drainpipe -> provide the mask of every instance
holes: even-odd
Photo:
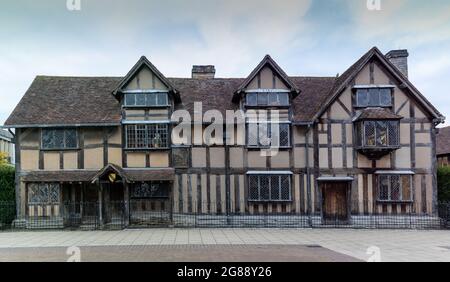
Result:
[[[306,178],[307,176],[306,182],[307,200],[307,204],[308,222],[309,226],[312,226],[312,222],[311,215],[312,211],[310,210],[312,209],[311,202],[311,173],[310,169],[309,152],[309,140],[312,124],[310,123],[307,124],[307,129],[305,133],[305,154],[306,174]]]

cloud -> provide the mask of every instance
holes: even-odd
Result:
[[[448,1],[436,0],[425,1],[407,0],[381,0],[381,10],[368,10],[366,1],[360,1],[352,0],[347,2],[350,12],[350,16],[354,22],[355,28],[355,35],[365,40],[377,39],[390,40],[397,48],[404,46],[415,47],[432,41],[436,42],[450,40],[450,4]]]

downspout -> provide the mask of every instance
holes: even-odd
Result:
[[[305,154],[306,174],[306,178],[307,176],[306,182],[307,188],[306,186],[307,196],[307,204],[308,222],[309,226],[312,226],[312,222],[311,215],[312,214],[311,209],[312,209],[311,202],[311,175],[309,157],[309,138],[312,124],[310,122],[307,126],[307,129],[305,133]]]

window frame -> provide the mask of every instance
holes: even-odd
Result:
[[[157,199],[169,199],[170,197],[170,189],[168,184],[162,182],[154,181],[146,181],[144,182],[137,182],[133,183],[131,188],[130,195],[130,199],[133,200],[139,200],[150,199],[148,200]],[[151,195],[135,195],[135,190],[138,185],[142,186],[143,185],[148,185],[150,190],[152,185],[158,185],[158,189],[164,189],[166,194],[167,195],[155,195],[157,196]]]
[[[61,189],[61,185],[58,183],[28,183],[27,186],[27,205],[57,205],[61,204],[61,193],[62,193]],[[32,198],[30,194],[32,193],[32,188],[37,187],[35,188],[41,189],[45,186],[48,194],[46,198],[48,198],[46,202],[42,202],[32,201]],[[58,200],[56,201],[52,201],[51,198],[51,193],[50,188],[55,188],[58,192],[57,197],[58,195]]]
[[[269,202],[278,203],[287,203],[293,201],[292,196],[292,174],[282,174],[275,172],[271,173],[261,174],[247,174],[248,192],[247,202],[258,203],[271,203]],[[261,190],[262,190],[261,183],[261,177],[268,177],[268,199],[262,199],[261,196],[262,195]],[[252,189],[251,186],[252,177],[257,177],[257,181],[258,199],[252,198],[252,194],[250,189]],[[287,177],[289,185],[288,190],[289,191],[288,195],[288,199],[283,199],[282,186],[283,181],[282,177]],[[278,182],[279,186],[275,189],[278,189],[278,199],[272,199],[273,192],[272,187],[272,177],[278,177]]]
[[[78,150],[79,148],[79,133],[77,128],[44,128],[40,130],[40,150],[47,151],[61,151],[74,150]],[[55,147],[49,147],[44,145],[44,141],[43,139],[45,130],[46,131],[52,131],[54,132],[59,131],[63,131],[63,139],[62,144],[63,142],[63,147],[59,147],[53,146]],[[66,142],[67,135],[66,137],[68,131],[72,131],[75,132],[75,146],[73,147],[67,147],[67,140]],[[53,138],[55,138],[54,133],[53,134]]]
[[[377,202],[384,203],[412,203],[413,201],[412,187],[413,175],[409,174],[385,174],[381,173],[376,175],[377,183]],[[399,199],[392,199],[392,176],[399,177]],[[383,177],[387,177],[388,179],[388,199],[382,199],[381,196],[381,186],[382,182],[381,178]],[[409,177],[409,186],[408,188],[410,197],[408,198],[410,199],[404,199],[403,190],[404,192],[403,186],[403,182],[405,177]]]
[[[281,145],[277,148],[284,149],[288,149],[292,148],[292,142],[291,138],[292,134],[292,129],[291,122],[287,121],[274,122],[260,121],[247,121],[246,124],[246,147],[249,149],[269,149],[272,147],[270,146],[265,146],[261,144],[260,136],[259,131],[260,133],[260,125],[263,124],[267,124],[268,135],[271,137],[272,135],[270,131],[270,129],[272,124],[277,124],[281,129],[281,125],[287,126],[287,135],[288,144],[286,145]],[[249,136],[250,132],[249,127],[250,124],[256,124],[257,133],[256,131],[256,133],[257,145],[250,145],[249,142]],[[279,133],[281,137],[281,130],[279,130]]]
[[[396,120],[364,120],[359,122],[356,126],[356,130],[359,131],[357,135],[360,139],[361,143],[357,144],[361,148],[396,148],[400,147],[400,121]],[[387,145],[378,144],[378,131],[377,129],[380,122],[385,123]],[[366,133],[367,128],[369,124],[373,124],[374,130],[374,145],[368,145],[368,137]],[[388,125],[391,123],[395,123],[395,126],[397,129],[395,142],[391,143],[391,136],[390,132],[393,128],[392,125]]]
[[[125,150],[137,150],[135,151],[144,150],[166,150],[170,149],[170,127],[169,123],[140,123],[136,124],[128,124],[124,125],[125,143]],[[149,141],[152,139],[149,131],[149,127],[158,127],[161,126],[165,126],[165,133],[166,137],[165,141],[160,142],[166,146],[154,147],[153,141]],[[144,142],[145,142],[144,146],[140,147],[137,146],[139,139],[137,138],[138,134],[138,127],[145,127],[145,133]],[[136,146],[130,147],[129,142],[130,138],[129,133],[129,128],[134,127],[134,131],[133,138]],[[155,131],[154,135],[159,132]],[[161,129],[156,129],[159,130]]]
[[[390,87],[374,87],[372,88],[356,88],[354,92],[355,92],[355,103],[354,107],[357,108],[380,107],[381,108],[389,108],[393,107],[392,99],[393,95],[393,89]],[[383,90],[389,90],[390,99],[389,100],[389,105],[384,105],[380,102],[382,102],[382,96]],[[367,105],[364,105],[360,104],[359,92],[361,91],[366,91],[367,99]],[[378,104],[371,104],[371,91],[377,91],[378,99]]]
[[[249,108],[253,107],[257,108],[266,107],[290,107],[291,103],[289,93],[280,91],[269,92],[260,91],[262,92],[248,92],[245,94],[244,105],[245,107]],[[282,101],[282,100],[279,95],[286,95],[287,97],[287,102],[286,104],[278,103],[271,104],[270,102],[271,100],[271,96],[276,96],[276,101]],[[247,97],[251,95],[255,95],[255,102],[257,103],[252,104],[248,103],[248,101]],[[266,103],[260,103],[260,95],[266,95]]]
[[[123,107],[132,108],[160,108],[169,107],[170,105],[168,92],[160,91],[162,92],[154,92],[132,93],[124,93],[124,96],[122,105]],[[138,95],[145,95],[145,102],[143,105],[139,104],[138,106],[137,101],[137,99]],[[127,101],[127,97],[131,95],[134,96],[134,104],[132,105],[128,104]],[[149,97],[151,96],[154,94],[156,103],[153,105],[149,104]],[[160,96],[160,95],[164,95],[164,100],[165,100],[163,104],[159,104]]]

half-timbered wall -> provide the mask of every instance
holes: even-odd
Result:
[[[372,62],[365,67],[353,81],[352,85],[395,85],[393,93],[393,105],[394,113],[403,117],[400,123],[400,148],[376,161],[371,160],[354,150],[354,144],[358,136],[354,136],[352,118],[355,114],[353,93],[350,86],[346,89],[321,117],[319,122],[314,128],[318,148],[317,161],[317,168],[321,172],[314,175],[319,176],[354,176],[351,190],[352,213],[400,213],[405,212],[432,213],[436,197],[433,158],[434,127],[431,120],[420,106],[402,89],[397,81],[392,77],[377,62]],[[413,198],[413,204],[401,203],[383,204],[377,203],[377,184],[375,170],[414,171],[412,190]]]
[[[155,168],[170,167],[170,150],[128,150],[124,149],[122,157],[123,161],[120,166],[131,168]],[[169,107],[140,107],[136,108],[124,107],[122,114],[123,120],[127,122],[154,122],[169,121],[172,113],[171,109],[173,108],[172,100],[169,96]],[[168,89],[166,85],[148,68],[143,66],[130,80],[125,86],[123,90],[126,91],[144,91],[148,90],[155,91],[167,91]],[[136,95],[145,95],[142,93],[136,93]]]

